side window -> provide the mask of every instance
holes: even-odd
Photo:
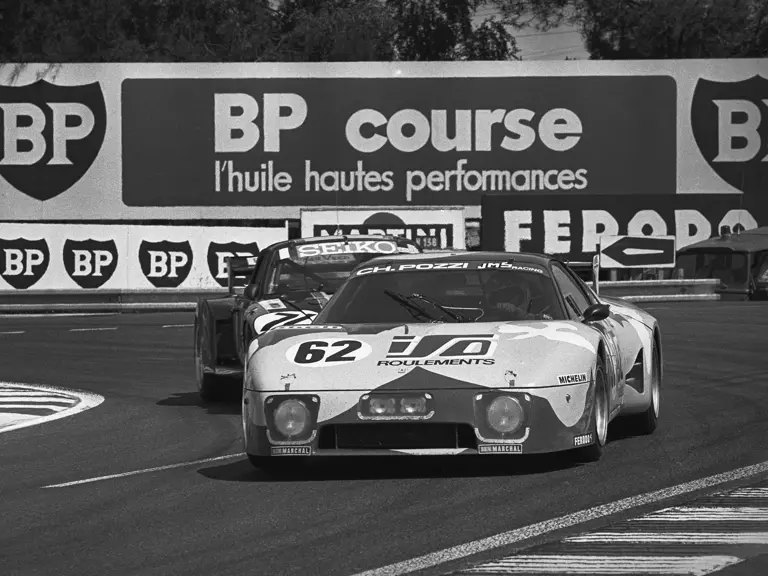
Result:
[[[552,272],[555,280],[566,302],[569,314],[574,319],[578,319],[582,317],[584,311],[590,304],[590,302],[577,284],[560,264],[552,263]]]
[[[262,252],[259,256],[257,260],[251,282],[259,287],[258,296],[259,296],[263,293],[265,276],[270,263],[275,255],[274,251]]]
[[[570,276],[574,281],[581,292],[586,298],[589,304],[589,305],[596,304],[600,301],[589,284],[582,279],[572,271],[570,271]]]

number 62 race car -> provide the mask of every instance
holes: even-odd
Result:
[[[194,352],[198,392],[204,400],[222,400],[233,396],[239,399],[243,378],[243,362],[248,343],[254,338],[276,326],[309,323],[327,302],[330,296],[356,265],[383,254],[420,253],[421,249],[414,241],[396,236],[358,235],[354,236],[328,236],[288,240],[272,244],[260,252],[254,263],[245,258],[229,258],[228,263],[229,295],[201,300],[196,306],[194,333]],[[238,277],[246,277],[246,287],[237,286]]]
[[[602,455],[611,421],[620,416],[639,434],[650,434],[657,428],[662,380],[661,330],[655,317],[625,301],[598,296],[566,265],[547,256],[519,253],[471,252],[380,256],[357,266],[311,324],[277,327],[251,341],[247,351],[242,412],[245,451],[253,465],[267,469],[317,456],[406,454],[419,455],[507,455],[567,451],[579,461],[597,461]]]

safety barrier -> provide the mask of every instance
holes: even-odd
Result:
[[[193,311],[199,299],[226,296],[228,290],[208,290],[204,291],[153,292],[139,291],[104,291],[85,293],[81,291],[63,292],[45,291],[0,293],[0,313],[115,312],[138,312]],[[696,280],[605,281],[599,284],[600,295],[621,298],[631,302],[688,302],[715,301],[721,299],[715,291],[719,284],[719,280]]]

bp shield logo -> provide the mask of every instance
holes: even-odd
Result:
[[[218,284],[223,287],[227,287],[227,271],[226,258],[235,256],[251,258],[259,255],[259,248],[257,243],[240,243],[236,242],[222,243],[210,242],[207,253],[207,261],[209,269],[211,275]]]
[[[149,282],[157,288],[178,288],[187,278],[192,268],[193,258],[192,250],[189,241],[178,242],[164,241],[156,242],[142,241],[139,247],[139,261],[142,272]]]
[[[28,289],[40,280],[47,270],[50,260],[49,248],[45,239],[31,240],[20,238],[9,240],[0,238],[0,276],[15,289]]]
[[[82,288],[87,289],[101,288],[113,275],[118,265],[118,252],[114,240],[100,241],[91,239],[80,241],[76,241],[67,239],[64,244],[63,251],[63,260],[64,266],[70,278]]]
[[[695,87],[691,109],[691,123],[694,137],[703,157],[720,178],[745,194],[754,195],[765,191],[765,184],[768,180],[768,79],[758,76],[737,82],[721,82],[699,79]]]
[[[94,162],[102,146],[106,130],[106,105],[99,82],[78,86],[58,86],[43,80],[24,86],[0,86],[0,176],[20,192],[40,201],[50,200],[66,191],[81,179]]]

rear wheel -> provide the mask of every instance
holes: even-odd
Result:
[[[195,323],[195,366],[196,380],[199,396],[205,401],[221,401],[227,399],[230,386],[222,378],[204,370],[207,366],[205,355],[206,346],[211,347],[213,341],[210,334],[210,329],[206,323],[198,316]],[[213,352],[210,356],[214,356]]]
[[[595,367],[594,396],[594,401],[590,431],[593,435],[594,443],[590,445],[579,448],[574,451],[574,459],[578,462],[594,462],[599,460],[603,454],[604,448],[607,442],[609,417],[609,403],[603,360],[599,357]]]
[[[658,426],[658,421],[660,405],[661,377],[661,363],[660,352],[654,340],[651,354],[652,362],[651,379],[649,383],[651,402],[647,409],[642,413],[626,417],[625,422],[632,434],[640,435],[648,435],[653,433]]]

